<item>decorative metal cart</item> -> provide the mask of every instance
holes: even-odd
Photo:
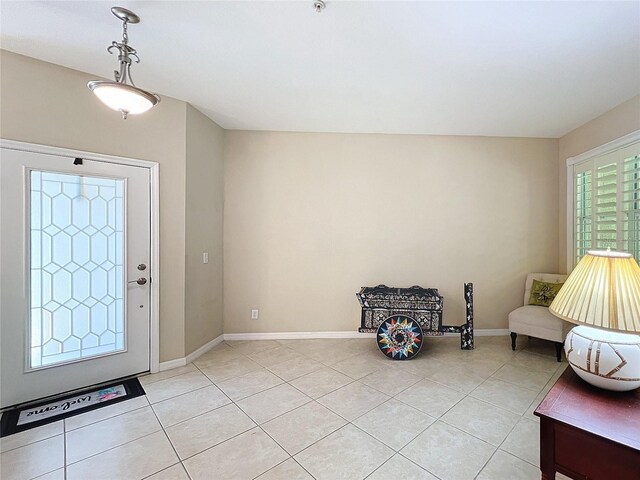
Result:
[[[461,333],[461,349],[470,350],[474,348],[473,324],[473,283],[464,283],[464,295],[466,310],[466,318],[465,323],[459,326],[442,326],[443,316],[443,297],[439,294],[437,289],[415,286],[408,288],[398,288],[381,285],[374,287],[363,287],[356,295],[362,307],[360,332],[373,333],[377,332],[381,324],[392,315],[405,315],[416,321],[422,329],[423,335],[434,336],[440,336],[446,333]]]

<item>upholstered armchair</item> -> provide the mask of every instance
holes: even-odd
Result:
[[[516,350],[516,339],[518,334],[526,335],[555,342],[557,361],[561,361],[562,348],[565,337],[573,325],[560,319],[549,312],[548,306],[559,289],[559,285],[566,281],[567,275],[540,273],[532,273],[527,275],[524,294],[524,305],[511,312],[508,317],[512,346],[512,350]],[[535,293],[532,297],[532,287]],[[537,281],[534,289],[534,280]]]

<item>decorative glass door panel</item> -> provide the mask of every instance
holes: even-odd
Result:
[[[0,141],[0,262],[1,266],[0,285],[0,408],[6,407],[148,371],[150,366],[150,307],[152,274],[155,267],[151,263],[151,168],[127,164],[123,160],[102,156],[98,159],[84,158],[79,162],[73,161],[77,154],[60,149],[37,146],[12,146]]]
[[[125,350],[124,304],[125,300],[124,275],[125,242],[124,229],[125,180],[31,170],[30,175],[30,340],[29,368],[35,369]]]

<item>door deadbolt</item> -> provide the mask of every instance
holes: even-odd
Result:
[[[142,277],[141,278],[127,282],[127,283],[131,284],[132,283],[136,283],[139,285],[144,285],[147,283],[147,279]]]
[[[138,270],[143,271],[147,268],[145,264],[139,264],[137,267]]]

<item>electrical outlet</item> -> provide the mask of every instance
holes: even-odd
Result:
[[[251,319],[253,320],[257,320],[259,317],[259,310],[257,309],[252,309],[251,312]]]
[[[202,256],[202,260],[203,264],[208,264],[209,262],[209,256],[208,252],[203,252]]]

